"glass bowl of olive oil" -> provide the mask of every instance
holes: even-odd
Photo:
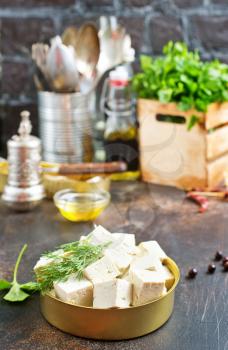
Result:
[[[110,201],[110,193],[104,190],[99,190],[88,192],[77,192],[71,189],[66,189],[57,192],[54,196],[54,202],[56,206],[59,210],[63,217],[70,221],[76,222],[83,221],[88,221],[95,220],[104,210],[108,205]]]

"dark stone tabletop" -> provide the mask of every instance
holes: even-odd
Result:
[[[115,232],[122,232],[135,233],[138,241],[154,239],[158,241],[170,257],[174,258],[181,269],[182,277],[176,292],[175,308],[171,319],[160,329],[148,335],[134,340],[110,342],[105,342],[82,339],[65,334],[51,326],[45,321],[40,313],[38,295],[33,295],[31,299],[19,304],[10,304],[2,300],[0,302],[0,350],[138,350],[228,350],[228,273],[223,272],[219,262],[215,274],[211,275],[206,274],[208,264],[212,261],[216,250],[221,249],[228,255],[228,203],[214,200],[210,202],[209,210],[203,214],[199,214],[197,206],[185,198],[185,192],[170,188],[133,182],[131,183],[115,183],[112,187],[112,201],[110,205],[96,222]],[[87,234],[93,227],[92,223],[83,223],[79,224],[68,222],[61,217],[51,201],[44,201],[41,206],[31,213],[13,213],[0,204],[0,278],[10,278],[15,260],[20,249],[25,242],[29,246],[19,270],[19,278],[22,282],[32,278],[32,268],[42,252],[65,242],[76,240],[83,234]],[[196,280],[187,280],[185,276],[189,267],[196,266],[199,272]]]

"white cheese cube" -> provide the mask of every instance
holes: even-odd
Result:
[[[135,257],[131,263],[129,271],[130,278],[131,276],[131,271],[135,269],[142,270],[157,271],[165,280],[166,285],[167,289],[170,289],[174,282],[174,276],[167,267],[168,266],[163,265],[159,259],[158,258],[154,258],[154,255],[147,255],[139,257]]]
[[[165,252],[164,252],[160,246],[157,241],[146,241],[148,242],[144,242],[140,243],[138,247],[140,248],[141,252],[142,255],[149,254],[154,256],[154,258],[157,258],[161,260],[162,262],[167,256]]]
[[[133,305],[135,306],[147,303],[159,298],[160,297],[164,295],[165,295],[166,291],[165,280],[159,273],[155,271],[141,270],[135,270],[131,271],[131,276],[133,283]]]
[[[168,268],[167,266],[160,264],[162,265],[158,265],[156,266],[156,270],[165,280],[166,288],[169,290],[172,286],[175,280],[174,276]]]
[[[130,254],[125,253],[125,251],[123,251],[116,249],[106,249],[104,252],[104,256],[107,256],[117,267],[121,273],[123,273],[127,270],[131,263],[133,258]]]
[[[113,233],[112,235],[116,240],[118,242],[122,242],[120,241],[125,240],[126,243],[127,241],[129,245],[134,246],[136,245],[135,236],[134,234],[122,233]]]
[[[135,254],[133,255],[138,256],[142,256],[143,254],[142,253],[142,249],[139,248],[139,246],[136,246],[135,249]]]
[[[135,236],[134,234],[122,233],[113,233],[112,235],[114,236],[117,241],[121,242],[122,241],[126,241],[124,242],[131,246],[135,246],[136,244]]]
[[[132,284],[125,280],[117,279],[106,281],[94,284],[94,292],[93,307],[100,308],[120,308],[129,307],[132,301]]]
[[[121,279],[123,279],[131,283],[132,283],[132,280],[130,275],[130,271],[128,269],[121,277]]]
[[[158,266],[162,266],[162,265],[161,261],[157,258],[150,254],[151,255],[139,256],[135,257],[131,263],[130,268],[130,270],[134,269],[147,270],[155,271],[156,270]]]
[[[33,268],[35,272],[41,268],[48,265],[54,261],[54,259],[53,258],[41,257],[37,262],[34,267],[35,268]]]
[[[40,258],[35,265],[33,269],[34,269],[35,272],[39,269],[48,265],[58,258],[59,258],[60,261],[61,259],[61,257],[64,253],[63,249],[59,249],[52,253],[57,257],[55,258],[50,258],[45,256],[41,256]]]
[[[123,233],[112,233],[112,234],[116,241],[120,240],[121,238],[122,240]]]
[[[120,272],[117,267],[113,262],[108,256],[105,256],[100,259],[85,268],[84,272],[84,276],[93,282],[93,283],[98,282],[109,280],[114,278],[120,275]]]
[[[108,243],[110,242],[110,243],[114,241],[115,239],[111,233],[103,227],[100,225],[99,225],[87,236],[89,239],[89,243],[93,244],[91,245],[96,245]]]
[[[93,300],[93,286],[91,282],[86,279],[78,279],[73,275],[66,280],[67,281],[59,282],[55,282],[54,285],[54,289],[57,297],[63,301],[73,303],[77,305],[86,306],[92,306]]]
[[[108,247],[110,248],[118,250],[120,249],[126,253],[128,254],[135,255],[136,253],[136,249],[135,236],[134,234],[116,233],[115,233],[111,236],[115,237],[115,241]]]

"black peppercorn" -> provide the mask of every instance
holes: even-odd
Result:
[[[195,276],[199,273],[198,272],[196,268],[191,268],[188,273],[188,278],[192,278],[190,279],[197,277]]]
[[[217,251],[215,255],[215,261],[219,261],[222,260],[223,256],[223,253],[221,251]]]
[[[209,264],[208,267],[208,273],[213,274],[215,272],[216,268],[217,267],[213,264]]]

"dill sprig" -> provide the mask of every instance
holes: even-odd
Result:
[[[108,244],[95,245],[90,244],[88,240],[84,240],[81,242],[77,241],[62,245],[53,252],[48,252],[42,255],[54,260],[44,266],[39,268],[36,272],[36,276],[40,291],[43,293],[53,288],[53,283],[59,281],[63,281],[67,279],[71,274],[75,274],[76,278],[82,278],[84,269],[89,265],[97,260],[103,256],[103,250]]]

